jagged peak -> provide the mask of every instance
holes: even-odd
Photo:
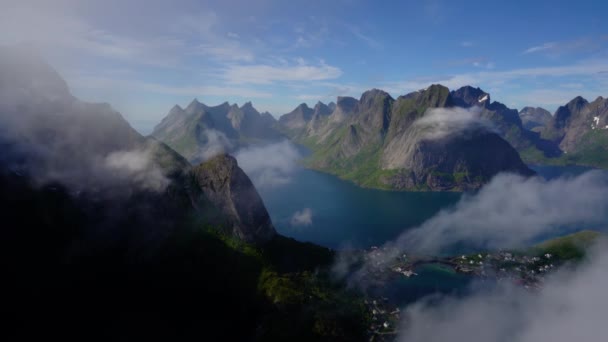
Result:
[[[252,102],[250,101],[248,101],[244,103],[241,107],[241,109],[246,108],[253,108]]]
[[[298,109],[310,109],[310,107],[306,104],[308,103],[304,103],[304,102],[300,104],[295,108]]]
[[[194,98],[186,108],[186,110],[192,110],[201,107],[206,107],[203,103],[199,102],[198,98]]]

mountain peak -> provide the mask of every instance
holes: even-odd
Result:
[[[300,104],[295,108],[298,109],[302,109],[309,110],[310,108],[306,103],[302,103]]]
[[[468,85],[460,88],[456,90],[451,92],[451,95],[455,105],[458,106],[468,108],[468,107],[477,106],[486,107],[491,104],[490,94],[484,91],[478,87],[476,88]]]
[[[272,238],[276,233],[268,213],[257,191],[249,178],[239,166],[235,158],[227,154],[220,154],[193,168],[193,174],[197,185],[212,202],[216,206],[217,212],[222,213],[217,217],[210,217],[212,222],[227,229],[232,234],[245,241],[251,242],[262,243]]]
[[[588,104],[588,101],[584,98],[581,96],[576,96],[575,98],[570,101],[567,105],[568,107],[572,109],[576,108],[578,109]]]
[[[171,108],[170,113],[181,112],[183,111],[183,108],[177,104],[176,104]]]
[[[206,107],[203,103],[199,102],[197,98],[194,98],[191,102],[186,108],[185,110],[190,113],[191,113],[200,109]]]

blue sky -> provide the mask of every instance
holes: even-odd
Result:
[[[591,100],[608,94],[608,1],[450,1],[446,0],[382,1],[345,0],[325,1],[277,1],[273,0],[251,1],[149,1],[0,0],[0,44],[28,43],[38,48],[66,79],[75,95],[85,100],[111,103],[141,132],[148,133],[175,103],[185,106],[194,98],[211,105],[227,101],[241,104],[250,100],[259,111],[268,110],[276,116],[289,111],[301,102],[332,101],[339,95],[359,96],[363,91],[373,88],[384,89],[395,97],[439,82],[453,89],[467,84],[480,87],[491,93],[493,99],[515,108],[531,105],[553,110],[579,94]]]

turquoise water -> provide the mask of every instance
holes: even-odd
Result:
[[[298,169],[291,182],[282,186],[268,189],[262,188],[259,191],[275,226],[281,234],[303,241],[308,241],[332,248],[355,247],[366,248],[375,245],[380,245],[387,241],[395,238],[404,230],[417,226],[434,215],[440,210],[456,203],[462,194],[455,193],[393,192],[361,188],[351,183],[330,175],[306,169]],[[308,207],[312,212],[311,225],[295,225],[291,223],[293,214]]]
[[[362,188],[334,176],[311,170],[300,168],[292,176],[292,180],[287,184],[272,188],[260,188],[259,192],[268,210],[274,225],[281,234],[303,241],[307,241],[333,248],[368,248],[375,245],[380,245],[395,238],[403,231],[417,226],[443,209],[454,205],[462,195],[458,193],[406,192],[394,192]],[[544,178],[551,179],[561,176],[576,176],[590,169],[583,167],[531,166]],[[302,225],[292,224],[292,218],[295,213],[309,207],[312,213],[310,225]]]

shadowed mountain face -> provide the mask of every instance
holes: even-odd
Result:
[[[0,93],[6,96],[0,106],[1,137],[4,150],[2,165],[6,170],[23,175],[40,186],[51,183],[57,183],[76,196],[91,200],[131,203],[135,197],[141,202],[137,205],[154,207],[161,201],[173,209],[170,213],[184,216],[188,211],[203,207],[194,197],[197,191],[215,191],[208,189],[190,186],[191,166],[185,159],[165,145],[151,138],[145,138],[131,128],[121,115],[106,104],[91,104],[82,102],[71,96],[64,81],[42,61],[27,55],[20,58],[12,51],[1,55],[1,79],[12,81],[1,83]],[[239,187],[233,190],[229,197],[215,196],[216,200],[232,204],[242,191],[263,217],[267,213],[252,185],[245,174],[229,159],[222,159],[233,172],[226,176],[228,181],[232,175],[238,176]],[[264,222],[265,232],[258,226],[254,227],[261,235],[247,231],[254,222],[249,218],[243,220],[238,216],[240,212],[224,213],[234,222],[233,231],[235,235],[252,242],[265,241],[272,237],[274,230],[270,222]],[[203,105],[195,103],[185,110],[192,113],[206,113],[215,117],[222,109],[206,109]],[[39,71],[42,78],[38,82],[31,70]],[[231,127],[226,118],[226,122],[216,121],[217,128],[224,124]],[[26,61],[25,71],[21,62],[24,57]]]
[[[240,107],[235,104],[231,105],[226,102],[217,106],[208,106],[199,102],[195,99],[184,109],[177,105],[172,108],[168,114],[155,128],[151,136],[165,143],[194,163],[201,162],[221,153],[234,151],[238,148],[252,143],[277,140],[282,137],[275,128],[276,122],[273,116],[267,113],[260,114],[249,101]]]
[[[324,119],[314,122],[300,114],[298,125],[282,126],[294,139],[309,146],[314,152],[308,163],[311,167],[336,174],[364,186],[403,190],[461,190],[478,188],[498,172],[508,171],[529,175],[533,173],[523,163],[514,149],[500,137],[500,126],[487,124],[496,121],[522,126],[516,111],[512,114],[506,107],[496,103],[489,104],[489,95],[478,89],[464,88],[452,93],[444,86],[433,85],[428,88],[393,99],[388,93],[375,89],[363,93],[359,100],[347,97],[338,98],[336,109]],[[279,125],[285,125],[302,110],[297,109],[279,120]],[[460,108],[452,113],[452,108]],[[455,107],[458,102],[462,107]]]

